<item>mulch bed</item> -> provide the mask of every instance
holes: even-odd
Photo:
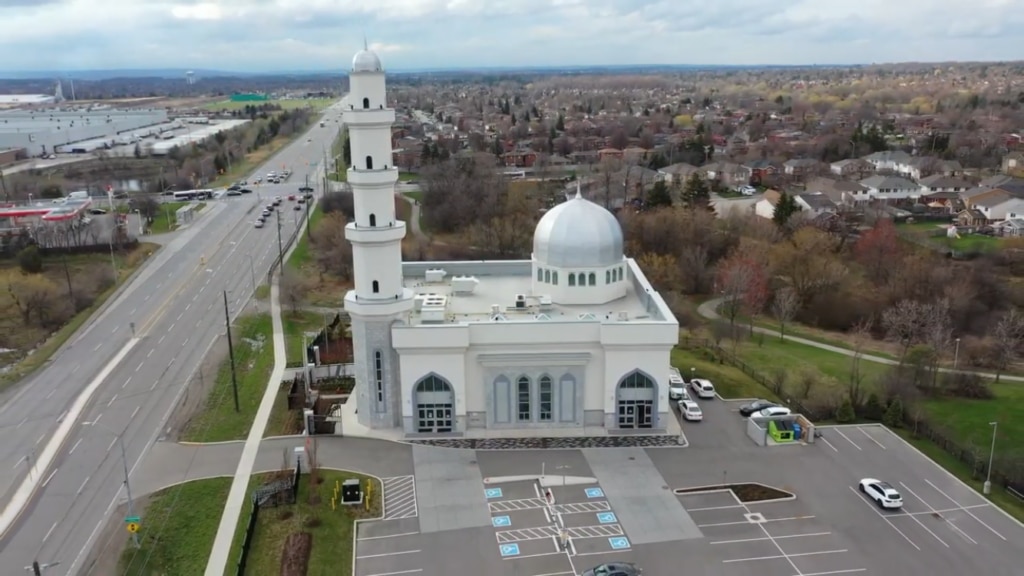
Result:
[[[312,534],[305,532],[289,534],[284,546],[280,572],[281,576],[306,576],[307,573],[313,538]]]

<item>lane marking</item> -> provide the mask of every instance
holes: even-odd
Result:
[[[55,394],[56,390],[54,387],[46,396],[45,399],[48,400]]]
[[[42,484],[41,487],[45,488],[55,475],[59,469],[60,468],[55,468],[46,478]]]
[[[35,444],[37,445],[41,443],[46,437],[46,433],[44,432],[37,440]]]
[[[68,412],[69,411],[65,410],[57,417],[57,423],[61,423],[66,417]]]
[[[158,383],[158,380],[154,380],[154,381],[150,389],[151,393],[155,389]]]
[[[841,549],[791,554],[786,554],[780,550],[780,555],[723,560],[723,563],[732,563],[780,559],[790,560],[792,558],[820,555],[842,553],[848,552],[848,549]],[[793,565],[794,569],[798,570],[799,576],[808,576],[803,574]],[[775,539],[769,537],[770,541]]]
[[[81,495],[81,494],[84,489],[90,478],[90,476],[86,476],[75,495]]]
[[[147,358],[151,357],[155,350],[155,349],[156,348],[152,349],[147,353]]]
[[[166,336],[166,334],[165,334],[161,336],[158,341],[158,345],[162,344]]]
[[[1008,539],[969,511],[969,508],[979,507],[983,506],[987,507],[990,504],[985,504],[974,506],[968,506],[966,507],[961,505],[955,500],[942,490],[937,487],[929,480],[925,479],[925,482],[946,498],[955,504],[961,509],[989,530],[998,537],[1004,541]]]
[[[92,419],[92,424],[95,424],[99,422],[103,415],[103,413],[100,413],[93,421]]]
[[[111,334],[116,334],[119,328],[118,326],[115,326],[112,331]]]
[[[69,455],[74,453],[74,452],[84,439],[80,438],[79,438],[72,447],[69,451]]]
[[[115,445],[119,438],[118,437],[114,437],[111,441],[106,451],[109,452],[113,447]]]
[[[142,367],[144,363],[142,362],[140,362],[140,363],[135,370],[135,372],[138,372]]]
[[[127,385],[131,382],[132,378],[133,377],[129,377],[124,383],[121,388],[123,389],[127,387]]]
[[[168,332],[172,332],[176,324],[177,323],[172,323],[172,325],[168,328]]]
[[[865,572],[868,569],[862,568],[856,569],[850,569],[829,571],[809,573],[804,573],[800,576],[827,576],[841,574],[845,574]]]
[[[107,406],[109,407],[117,400],[118,396],[116,393],[109,401]]]
[[[838,452],[837,448],[833,445],[823,436],[819,439],[821,440],[829,447],[833,450],[833,451]]]
[[[16,461],[12,467],[12,470],[17,468],[19,464],[27,459],[27,456],[22,456],[17,462]]]
[[[130,420],[133,420],[139,411],[141,406],[137,406],[133,411],[130,417]]]
[[[855,443],[838,428],[832,428],[832,430],[836,432],[845,439],[854,447],[859,451],[862,451],[862,448]]]
[[[182,313],[178,313],[180,314],[176,317],[176,321],[180,321],[183,315],[183,311]],[[172,325],[173,327],[173,324]]]
[[[190,309],[191,305],[191,303],[188,303],[185,308],[185,311],[188,311]]]
[[[190,338],[191,337],[185,337],[187,338],[183,341],[182,346],[183,348],[189,342]]]
[[[887,516],[878,511],[875,505],[865,497],[856,489],[851,486],[849,488],[857,499],[867,505],[877,516],[881,518],[898,533],[912,546],[917,550],[921,552],[921,548],[913,541],[901,530],[892,523]]]
[[[390,535],[372,536],[357,538],[357,541],[366,541],[384,539],[395,538],[407,536],[412,536],[420,534],[420,532],[409,532],[407,533],[402,533]]]
[[[745,508],[741,505],[728,505],[726,506],[705,507],[701,508],[687,508],[686,510],[689,512],[696,512],[704,511],[723,510],[728,509]]]
[[[50,528],[46,533],[43,539],[43,542],[47,541],[48,539],[52,534],[59,522],[60,521],[54,521]]]
[[[16,428],[20,428],[23,424],[27,422],[28,418],[29,417],[24,417],[19,423]]]
[[[386,553],[365,555],[357,556],[356,560],[375,558],[413,554],[421,552],[421,550],[409,550],[407,551],[401,551]]]
[[[137,310],[137,308],[133,308],[129,314],[129,316],[134,316]]]
[[[964,538],[974,544],[978,544],[975,540],[958,527],[949,519],[942,517],[942,513],[935,508],[912,490],[909,486],[907,486],[904,482],[900,481],[900,485],[911,495],[925,505],[929,510],[932,515],[937,516],[945,521],[954,531],[958,533]],[[913,517],[917,514],[908,514]]]
[[[808,537],[827,536],[833,534],[830,532],[815,532],[817,533],[798,534],[778,536],[773,536],[777,540],[799,538]],[[718,541],[713,541],[709,544],[725,544],[746,543],[770,540],[766,537],[760,537],[758,538],[752,538]]]
[[[101,342],[96,345],[93,350],[94,350],[94,352],[98,351],[102,346],[103,344],[102,340]]]
[[[866,432],[864,428],[858,427],[857,429],[866,437],[871,441],[884,450],[888,449],[878,441],[872,437]]]

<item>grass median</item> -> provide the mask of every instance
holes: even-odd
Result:
[[[218,370],[215,381],[200,411],[191,419],[181,435],[181,440],[191,442],[214,442],[246,439],[251,427],[274,366],[274,357],[272,333],[272,321],[269,314],[257,314],[238,317],[232,327],[239,410],[235,409],[230,357],[223,360]]]

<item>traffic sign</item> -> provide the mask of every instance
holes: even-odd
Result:
[[[126,526],[128,533],[134,534],[138,532],[140,527],[139,523],[133,522],[129,522]]]
[[[130,523],[134,523],[138,524],[141,520],[139,516],[126,516],[125,518],[125,522],[126,524]]]

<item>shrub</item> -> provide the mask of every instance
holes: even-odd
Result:
[[[856,419],[856,415],[852,404],[848,398],[843,400],[836,414],[836,421],[841,424],[850,423]]]
[[[862,411],[862,415],[865,419],[873,421],[882,421],[885,411],[885,409],[878,396],[876,393],[871,393],[863,407]]]
[[[943,375],[943,385],[945,392],[957,398],[978,399],[992,399],[994,395],[989,386],[987,381],[975,373],[948,373]]]
[[[18,262],[22,271],[27,274],[37,274],[43,271],[43,261],[41,253],[36,245],[30,245],[23,249],[18,254]]]
[[[904,411],[902,402],[900,398],[896,397],[890,401],[883,418],[883,423],[890,428],[897,428],[901,426],[904,418]]]

